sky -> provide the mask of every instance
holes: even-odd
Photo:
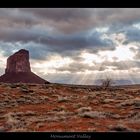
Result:
[[[29,50],[30,56],[30,63],[32,71],[41,77],[51,82],[56,83],[79,84],[94,84],[96,80],[110,77],[115,80],[119,80],[122,79],[131,81],[133,84],[140,83],[140,12],[140,8],[0,8],[0,75],[4,74],[7,57],[21,49],[25,49]]]

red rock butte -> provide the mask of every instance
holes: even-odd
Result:
[[[29,56],[29,51],[22,49],[20,50],[9,57],[8,57],[7,61],[7,65],[5,70],[5,74],[1,76],[0,77],[0,82],[9,83],[20,83],[18,82],[25,83],[33,83],[40,84],[49,83],[49,82],[41,78],[32,72],[30,67]]]

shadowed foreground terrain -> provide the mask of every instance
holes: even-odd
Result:
[[[68,131],[70,132],[87,131],[91,132],[100,131],[106,131],[104,132],[113,131],[140,131],[140,85],[132,86],[127,86],[113,87],[107,90],[104,90],[99,87],[93,86],[78,86],[55,84],[42,85],[32,84],[7,84],[1,83],[0,86],[0,131],[3,132],[15,131],[13,132],[25,131],[29,132],[30,131],[64,132]]]

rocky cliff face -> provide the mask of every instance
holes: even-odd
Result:
[[[7,59],[7,66],[5,70],[5,73],[9,73],[14,72],[18,73],[19,72],[31,72],[29,60],[29,52],[27,50],[23,50],[23,49],[19,51],[14,54]]]
[[[29,51],[22,49],[20,50],[14,54],[10,56],[7,60],[7,65],[5,70],[5,74],[1,76],[0,77],[0,82],[9,83],[20,83],[18,82],[25,83],[35,83],[40,84],[49,83],[49,82],[41,78],[32,72],[30,67],[29,56]]]

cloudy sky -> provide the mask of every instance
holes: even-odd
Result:
[[[34,8],[17,9],[1,8],[0,11],[0,75],[4,74],[4,69],[5,71],[7,57],[20,49],[27,49],[30,53],[30,60],[32,71],[48,81],[53,82],[76,84],[93,84],[97,79],[101,79],[106,77],[110,77],[113,79],[124,79],[129,80],[133,83],[140,82],[140,13],[140,9],[124,8],[118,9],[120,8],[48,8],[44,9]]]

